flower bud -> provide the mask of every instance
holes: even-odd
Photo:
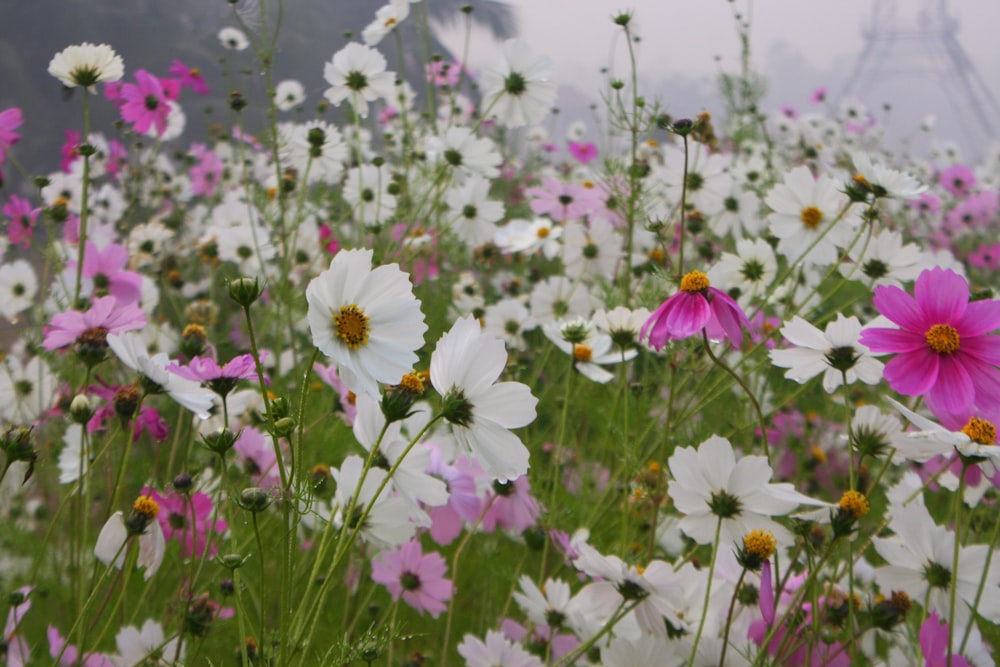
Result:
[[[232,448],[239,436],[240,435],[227,428],[221,428],[213,432],[202,436],[202,440],[205,446],[218,454],[223,456]]]
[[[263,290],[257,278],[242,277],[228,282],[228,292],[231,299],[244,308],[249,308],[260,296]]]
[[[271,503],[271,498],[267,492],[260,488],[256,487],[250,487],[241,491],[237,501],[237,505],[250,512],[257,513],[264,511]]]
[[[76,423],[83,424],[87,423],[92,417],[94,413],[89,398],[83,394],[77,394],[72,400],[70,406],[69,411],[72,418]]]

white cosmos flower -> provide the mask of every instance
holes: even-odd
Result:
[[[602,333],[597,333],[590,324],[581,318],[561,324],[549,322],[542,327],[547,338],[561,350],[573,357],[573,365],[579,372],[592,381],[604,384],[615,378],[613,374],[600,367],[634,359],[638,352],[635,348],[624,350],[620,347],[615,347],[610,336]]]
[[[609,221],[601,218],[594,218],[586,225],[581,222],[567,222],[565,226],[563,259],[565,268],[565,273],[568,277],[593,282],[602,280],[613,281],[619,263],[623,256],[622,239]]]
[[[518,219],[513,219],[506,225],[497,229],[494,240],[500,250],[507,253],[523,252],[528,253],[533,253],[540,249],[547,258],[554,259],[562,249],[559,241],[564,229],[548,218],[539,217],[532,220]]]
[[[450,188],[445,195],[445,200],[452,213],[451,228],[460,239],[471,247],[475,247],[488,243],[493,239],[497,229],[495,223],[504,217],[504,206],[501,202],[489,199],[490,181],[481,176],[470,176],[459,186]]]
[[[302,84],[296,80],[283,80],[276,85],[275,92],[275,104],[280,111],[290,111],[305,101],[306,97],[305,90]]]
[[[842,191],[842,183],[826,175],[814,178],[808,167],[800,166],[788,173],[783,182],[777,185],[768,193],[765,202],[774,212],[768,217],[771,233],[780,239],[776,250],[795,262],[808,250],[807,261],[814,264],[829,265],[837,260],[836,248],[846,248],[854,237],[860,219],[850,211],[841,214],[850,201]]]
[[[208,418],[212,407],[215,394],[211,390],[204,388],[197,382],[181,377],[166,370],[166,367],[171,361],[164,352],[151,356],[141,335],[133,332],[127,332],[123,334],[108,334],[107,339],[108,345],[112,351],[126,366],[140,374],[167,393],[171,398],[203,420]]]
[[[700,545],[714,542],[717,524],[721,520],[719,545],[741,544],[743,536],[755,529],[771,530],[780,543],[791,543],[792,537],[788,531],[769,517],[777,515],[785,515],[801,504],[824,505],[799,493],[788,483],[770,484],[773,472],[764,456],[746,456],[737,461],[731,444],[727,439],[714,435],[697,447],[678,448],[668,463],[672,477],[669,493],[678,511],[685,515],[680,522],[680,528]]]
[[[447,130],[444,136],[427,138],[425,146],[428,161],[434,164],[442,163],[453,168],[463,175],[477,175],[488,178],[495,178],[499,173],[499,168],[502,158],[493,141],[485,137],[477,137],[469,128],[454,126]]]
[[[997,426],[992,422],[976,416],[970,416],[963,428],[953,431],[908,409],[897,401],[889,398],[889,402],[912,424],[920,431],[895,433],[892,437],[892,443],[899,455],[909,460],[924,462],[938,456],[948,456],[956,452],[963,456],[983,460],[980,465],[1000,467],[1000,446],[997,446]],[[992,474],[994,470],[986,470],[987,474]]]
[[[853,264],[845,262],[838,265],[838,269],[842,275],[861,281],[871,288],[881,285],[894,285],[901,288],[903,282],[915,280],[924,269],[933,267],[925,260],[924,253],[916,243],[904,243],[901,233],[887,230],[865,242],[858,242],[847,252]]]
[[[914,199],[927,190],[927,186],[921,184],[912,175],[892,169],[881,163],[873,161],[870,155],[863,152],[857,151],[852,153],[852,161],[857,172],[856,181],[860,178],[865,188],[874,192],[877,196],[908,200]]]
[[[78,423],[73,423],[67,429],[63,437],[64,446],[58,457],[57,464],[60,472],[58,480],[60,484],[71,484],[81,478],[86,479],[90,461],[89,448],[84,450],[81,457],[81,450],[85,444],[82,425]]]
[[[420,506],[420,502],[430,507],[437,507],[447,503],[449,495],[445,482],[426,473],[431,464],[431,450],[419,443],[407,452],[408,443],[401,433],[402,422],[395,421],[388,424],[377,399],[361,393],[356,399],[357,413],[352,427],[356,439],[368,452],[378,442],[380,455],[375,464],[387,469],[399,463],[398,467],[390,480],[390,489],[397,491],[409,504],[409,516],[417,525],[430,526],[430,518]]]
[[[350,390],[357,394],[366,393],[374,397],[379,397],[378,383],[397,384],[417,360],[416,350],[423,346],[423,335],[427,328],[407,274],[401,271],[396,263],[372,268],[373,251],[369,249],[340,250],[331,261],[329,268],[311,281],[306,290],[309,323],[314,344],[336,364],[339,375]]]
[[[443,416],[451,425],[456,441],[475,456],[486,473],[502,481],[513,480],[527,472],[529,465],[529,452],[520,439],[508,430],[525,426],[535,420],[537,399],[532,395],[529,387],[519,382],[497,382],[507,363],[507,353],[503,341],[483,331],[475,318],[469,317],[457,320],[450,330],[439,340],[430,362],[431,382],[443,399]]]
[[[124,76],[124,65],[122,60],[108,44],[95,45],[86,41],[79,45],[71,45],[53,56],[49,64],[48,73],[56,78],[65,86],[70,88],[81,86],[91,92],[96,92],[95,84],[119,81]]]
[[[334,54],[333,59],[324,66],[324,77],[331,87],[325,91],[324,96],[334,105],[339,106],[346,98],[360,117],[367,117],[368,103],[380,98],[387,101],[391,101],[395,92],[395,75],[391,72],[386,71],[386,61],[383,55],[373,48],[353,42]]]
[[[15,425],[28,426],[38,419],[51,406],[55,396],[55,380],[47,363],[39,357],[33,357],[25,364],[16,356],[10,355],[0,363],[0,419]]]
[[[745,308],[756,296],[764,294],[767,288],[776,277],[778,265],[773,248],[763,239],[743,239],[736,241],[736,254],[724,252],[717,263],[707,272],[711,284],[725,291],[735,288],[740,292],[737,301]]]
[[[390,496],[386,487],[376,496],[380,486],[387,476],[387,472],[379,468],[370,468],[362,481],[364,462],[360,456],[352,455],[345,459],[339,470],[331,468],[331,473],[337,483],[334,501],[336,508],[335,523],[345,526],[352,531],[360,527],[359,537],[381,548],[389,548],[401,545],[413,537],[416,525],[409,520],[408,501],[398,496]],[[357,490],[357,501],[350,516],[343,516]],[[367,516],[361,521],[367,511]]]
[[[38,289],[38,282],[33,268],[26,260],[18,259],[13,262],[0,266],[0,315],[12,322],[16,321],[18,315],[33,305]]]
[[[800,317],[796,316],[782,327],[781,332],[785,339],[797,347],[786,349],[774,349],[769,352],[772,362],[777,366],[789,369],[784,376],[802,384],[823,372],[823,389],[830,394],[843,384],[845,372],[848,385],[858,380],[871,385],[878,384],[882,379],[883,363],[874,358],[867,347],[857,342],[863,328],[856,316],[846,317],[838,312],[837,320],[829,323],[824,332]]]
[[[335,126],[323,121],[315,120],[305,123],[284,123],[279,126],[279,154],[283,162],[293,167],[311,184],[319,182],[333,184],[339,181],[349,156],[349,150],[339,131]]]
[[[225,49],[239,51],[245,50],[249,45],[249,41],[244,32],[234,27],[223,27],[218,34],[218,38]]]
[[[364,164],[348,170],[342,190],[342,196],[352,207],[355,221],[365,225],[376,225],[387,220],[394,215],[397,204],[396,197],[389,192],[389,187],[392,182],[391,174],[385,165]]]
[[[141,629],[131,626],[123,627],[117,634],[115,639],[119,655],[110,657],[111,663],[116,667],[139,667],[144,665],[165,664],[158,661],[147,662],[148,658],[155,656],[162,656],[172,662],[175,657],[180,661],[184,660],[186,650],[183,645],[178,647],[179,638],[174,638],[166,642],[162,625],[151,619],[147,619]]]
[[[143,530],[137,534],[139,552],[136,566],[145,568],[144,579],[148,581],[161,566],[165,552],[165,538],[156,516],[160,508],[151,498],[141,497],[136,503],[127,523],[121,510],[115,513],[104,523],[94,548],[94,555],[105,565],[121,569],[124,565],[127,548],[126,543],[131,538],[129,524],[135,526],[134,530]]]
[[[508,348],[522,350],[526,348],[526,342],[523,337],[524,326],[529,317],[529,312],[522,299],[514,298],[506,298],[495,304],[486,307],[483,317],[484,329],[496,337],[504,340]]]
[[[642,307],[632,310],[622,306],[618,306],[609,311],[602,308],[595,312],[592,319],[594,324],[598,331],[607,334],[618,347],[626,347],[633,346],[637,343],[642,325],[650,318],[650,311],[646,308]]]
[[[483,108],[509,128],[539,123],[549,112],[555,102],[556,94],[555,84],[550,79],[551,61],[544,57],[535,57],[527,43],[519,39],[510,39],[503,46],[503,58],[498,64],[485,68],[481,78],[481,87],[483,95]]]

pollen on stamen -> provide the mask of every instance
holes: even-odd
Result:
[[[700,271],[693,271],[683,275],[680,285],[680,290],[687,292],[700,292],[706,289],[710,286],[710,282],[706,274]]]
[[[952,354],[960,348],[960,336],[958,331],[952,326],[945,324],[934,324],[925,334],[925,339],[929,347],[935,351],[944,354]]]
[[[550,229],[546,227],[540,227],[536,232],[537,238],[544,238],[548,236],[550,232]]]
[[[802,209],[800,214],[800,218],[804,226],[810,229],[816,228],[823,221],[823,213],[819,208],[812,206]]]
[[[968,436],[972,441],[982,445],[991,445],[995,444],[997,432],[995,425],[988,421],[977,417],[970,417],[967,423],[960,431]]]
[[[160,510],[159,504],[149,496],[140,496],[135,502],[133,508],[135,513],[149,520],[151,520],[157,516]]]
[[[847,512],[856,519],[863,517],[870,511],[870,505],[865,495],[857,491],[848,490],[843,494],[838,506],[843,510]]]
[[[367,344],[370,332],[369,319],[362,310],[355,303],[346,306],[342,306],[339,313],[335,314],[333,318],[335,333],[350,349],[355,350]]]
[[[754,556],[762,560],[767,560],[775,553],[777,544],[774,534],[770,531],[762,529],[755,529],[746,534],[743,538],[743,543],[745,551]]]
[[[588,362],[592,359],[593,351],[590,346],[582,343],[578,343],[573,345],[573,356],[576,361],[583,362]]]

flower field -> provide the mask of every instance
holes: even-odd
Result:
[[[0,203],[6,232],[0,239],[0,314],[9,326],[0,361],[0,577],[8,609],[1,652],[8,665],[349,665],[516,667],[991,665],[1000,635],[1000,522],[998,518],[1000,391],[1000,142],[973,162],[948,149],[921,156],[883,141],[886,128],[857,100],[833,106],[819,90],[808,109],[764,110],[754,73],[723,75],[726,112],[715,117],[680,100],[655,100],[637,86],[632,14],[610,16],[607,31],[629,46],[630,71],[605,78],[593,116],[557,124],[557,80],[541,45],[508,39],[482,72],[465,68],[466,54],[424,57],[420,80],[404,80],[402,30],[430,34],[426,8],[419,0],[390,0],[363,32],[314,63],[326,82],[322,92],[272,75],[283,34],[268,2],[260,0],[260,22],[248,26],[238,11],[218,37],[219,71],[175,61],[165,73],[131,68],[109,44],[79,43],[53,54],[48,71],[80,113],[46,175],[25,173],[19,152],[33,122],[18,106],[0,110]],[[227,106],[204,137],[185,131],[187,113],[222,90]],[[255,96],[232,71],[245,62],[268,95]],[[91,118],[98,109],[115,109],[119,121],[102,127]]]

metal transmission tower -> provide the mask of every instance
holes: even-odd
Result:
[[[921,88],[930,84],[936,86],[954,112],[954,120],[971,146],[980,148],[996,135],[996,128],[1000,127],[1000,106],[957,38],[958,22],[949,14],[946,0],[922,0],[914,20],[898,16],[896,0],[874,0],[870,23],[861,29],[865,45],[845,86],[843,96],[864,96],[893,79],[907,78],[919,82]],[[911,9],[919,4],[913,0],[907,0],[898,5]]]

